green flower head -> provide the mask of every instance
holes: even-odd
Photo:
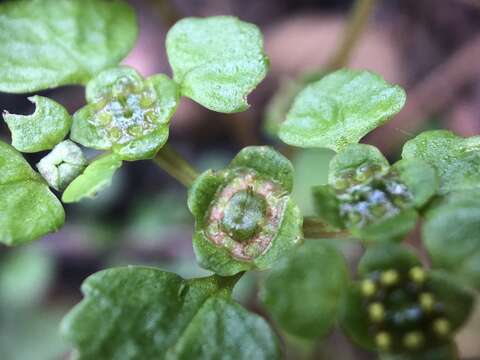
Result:
[[[299,243],[302,238],[302,218],[298,208],[292,201],[290,197],[293,181],[293,169],[291,163],[284,157],[269,147],[246,147],[237,155],[226,169],[219,171],[209,170],[199,176],[190,189],[188,202],[189,208],[196,220],[193,244],[198,261],[203,267],[225,276],[248,270],[269,268],[280,256]]]
[[[448,349],[457,330],[465,323],[472,309],[473,301],[472,293],[459,282],[442,271],[431,271],[421,265],[414,254],[405,248],[394,244],[386,244],[370,248],[359,263],[360,280],[352,285],[344,308],[343,323],[345,329],[353,339],[361,344],[385,353],[400,354],[411,354],[410,359],[415,354],[422,359],[422,355],[437,349]]]
[[[88,104],[74,114],[71,135],[72,139],[85,146],[102,150],[110,150],[118,155],[124,160],[136,160],[152,158],[156,153],[167,141],[169,121],[176,109],[179,97],[178,89],[174,82],[164,75],[158,75],[145,79],[133,69],[126,67],[118,67],[103,71],[87,84],[86,95]]]
[[[420,160],[402,160],[391,166],[378,149],[370,145],[357,144],[350,145],[331,160],[329,172],[329,184],[317,187],[313,190],[319,215],[334,225],[341,228],[347,228],[353,235],[368,241],[377,241],[395,239],[399,239],[415,226],[418,215],[417,210],[423,206],[435,193],[438,186],[438,180],[434,169],[426,163]]]

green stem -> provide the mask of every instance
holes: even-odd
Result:
[[[327,69],[333,70],[347,65],[356,44],[367,24],[374,7],[377,0],[357,0],[353,6],[345,32],[340,45],[335,54],[330,61]]]
[[[186,187],[190,187],[198,176],[198,173],[184,158],[168,145],[162,147],[153,160],[156,164],[181,183]]]
[[[346,231],[342,230],[337,230],[328,225],[319,218],[317,217],[305,216],[303,223],[303,231],[305,239],[314,239],[337,238],[348,238],[350,234]]]

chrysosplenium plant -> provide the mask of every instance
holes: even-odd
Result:
[[[330,162],[327,185],[320,182],[311,190],[317,213],[304,216],[291,195],[295,170],[288,159],[269,146],[252,146],[242,149],[225,169],[198,174],[167,145],[170,123],[181,97],[187,97],[215,112],[232,113],[248,109],[247,96],[266,76],[268,65],[259,28],[231,16],[181,19],[167,33],[166,50],[174,78],[161,73],[146,78],[130,67],[118,65],[134,45],[137,29],[134,13],[123,0],[18,0],[0,4],[0,92],[30,93],[71,83],[86,86],[86,104],[72,115],[59,103],[42,95],[29,97],[37,109],[30,115],[3,114],[11,134],[11,145],[0,141],[0,242],[10,246],[24,244],[59,229],[65,220],[62,205],[95,196],[110,183],[117,169],[131,161],[152,159],[189,188],[188,206],[195,220],[193,246],[198,263],[213,275],[191,280],[153,267],[131,266],[104,270],[89,277],[82,286],[84,298],[65,318],[60,329],[74,347],[76,359],[281,359],[282,343],[265,319],[246,310],[232,299],[232,289],[246,271],[268,270],[259,295],[276,328],[296,337],[318,342],[338,324],[357,345],[377,352],[382,359],[456,359],[455,333],[467,320],[473,307],[475,291],[480,290],[480,137],[463,138],[445,130],[427,131],[408,141],[403,148],[402,159],[392,164],[373,146],[358,143],[364,136],[399,112],[407,99],[403,90],[368,71],[338,70],[307,86],[296,98],[278,132],[279,138],[291,146],[328,148],[336,152]],[[361,243],[366,250],[352,274],[340,250],[341,238]],[[419,225],[428,263],[402,241]],[[34,170],[20,153],[44,153]],[[87,158],[83,148],[101,150],[100,156]]]

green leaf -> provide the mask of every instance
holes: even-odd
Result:
[[[448,344],[431,349],[426,349],[426,350],[414,353],[396,354],[381,354],[380,360],[458,360],[458,352],[456,347],[453,342]]]
[[[233,168],[240,167],[247,167],[255,170],[262,175],[275,181],[281,184],[286,191],[291,192],[293,188],[293,180],[294,170],[292,164],[288,159],[272,148],[268,146],[250,146],[242,149],[230,163],[229,167]]]
[[[60,191],[66,188],[77,176],[81,174],[87,165],[87,161],[78,145],[69,140],[65,140],[54,147],[50,153],[41,159],[37,166],[40,173],[50,186],[55,189]]]
[[[397,162],[392,166],[392,170],[399,175],[400,179],[407,187],[410,193],[412,194],[414,203],[416,208],[420,208],[424,205],[437,193],[439,182],[435,169],[427,163],[418,159],[404,159]]]
[[[405,144],[403,149],[402,156],[405,159],[419,159],[423,160],[431,165],[435,168],[440,179],[440,192],[443,194],[453,191],[467,190],[476,188],[480,188],[480,136],[465,138],[460,137],[449,131],[443,130],[434,130],[422,133]]]
[[[334,189],[329,185],[321,185],[313,188],[313,194],[315,205],[316,211],[319,217],[330,225],[331,225],[339,229],[345,228],[343,221],[340,215],[340,204]]]
[[[387,173],[390,165],[387,160],[379,150],[374,146],[363,144],[352,144],[347,146],[343,151],[332,158],[329,167],[329,184],[338,189],[344,189],[347,185],[360,183],[364,182],[374,175],[383,175]]]
[[[81,288],[86,298],[68,314],[62,324],[62,333],[77,346],[78,360],[99,359],[235,359],[276,359],[280,357],[278,343],[273,332],[265,321],[257,315],[248,312],[230,298],[235,279],[215,276],[201,279],[185,280],[177,275],[152,268],[130,266],[102,271],[93,275],[86,280]]]
[[[248,108],[247,96],[264,78],[268,70],[268,59],[264,53],[262,36],[260,31],[255,25],[241,21],[237,18],[229,16],[217,16],[206,18],[185,18],[176,23],[167,34],[166,45],[168,58],[174,73],[174,80],[181,85],[181,94],[214,111],[228,113],[244,111]]]
[[[123,0],[36,0],[30,1],[23,0],[19,1],[10,1],[0,5],[0,75],[0,91],[14,93],[24,93],[71,84],[84,84],[97,73],[104,69],[117,64],[124,58],[133,46],[137,35],[137,27],[134,12]]]
[[[285,122],[280,127],[279,137],[288,144],[301,147],[325,147],[337,151],[343,150],[346,145],[357,142],[368,133],[389,120],[394,115],[400,111],[406,100],[406,95],[402,88],[397,85],[392,85],[384,81],[380,76],[368,71],[358,71],[343,69],[330,74],[308,86],[298,94],[288,114]]]
[[[410,268],[420,264],[417,256],[413,251],[413,250],[403,245],[391,243],[387,243],[385,244],[377,244],[369,247],[362,257],[358,265],[358,269],[359,275],[364,276],[370,273],[377,271],[389,270],[393,267],[403,271],[408,271]]]
[[[179,90],[176,84],[164,74],[158,74],[145,80],[136,70],[123,66],[106,70],[97,75],[87,86],[87,98],[88,104],[74,114],[71,134],[71,138],[84,146],[101,150],[110,150],[118,155],[123,160],[131,161],[152,158],[167,140],[169,132],[168,126],[171,118],[176,110],[179,100]]]
[[[341,253],[334,247],[322,241],[308,241],[296,251],[282,258],[271,271],[265,280],[261,294],[262,301],[276,321],[284,329],[292,334],[303,338],[314,339],[326,336],[332,329],[336,321],[339,300],[348,283],[348,271],[346,263]]]
[[[106,154],[99,157],[92,162],[79,177],[72,181],[65,191],[62,196],[62,201],[68,203],[77,202],[84,198],[91,198],[96,196],[100,192],[111,184],[112,178],[115,173],[122,165],[122,161],[114,154]]]
[[[473,286],[480,290],[480,190],[457,193],[453,193],[440,203],[427,212],[425,224],[422,229],[424,243],[431,258],[433,267],[444,269],[459,276]]]
[[[209,170],[199,176],[189,190],[188,206],[195,218],[195,230],[193,238],[193,246],[197,260],[201,266],[223,276],[233,275],[242,271],[257,269],[268,269],[284,254],[298,245],[302,238],[302,225],[303,219],[298,208],[289,196],[293,178],[293,170],[289,161],[271,148],[262,146],[256,147],[252,146],[244,149],[235,157],[226,169],[219,171]]]
[[[41,178],[14,148],[0,141],[0,215],[0,242],[9,245],[18,245],[30,241],[57,230],[63,225],[65,215],[61,204]]]
[[[12,134],[12,145],[18,150],[25,153],[32,153],[51,149],[57,144],[62,141],[69,132],[72,121],[70,115],[62,105],[48,98],[39,96],[28,97],[28,99],[37,106],[33,115],[16,115],[5,112],[3,116]]]

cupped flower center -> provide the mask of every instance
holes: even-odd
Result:
[[[225,231],[236,241],[244,242],[256,235],[265,219],[267,206],[265,198],[260,195],[255,193],[250,189],[246,190],[240,190],[233,195],[225,209],[222,224]]]

